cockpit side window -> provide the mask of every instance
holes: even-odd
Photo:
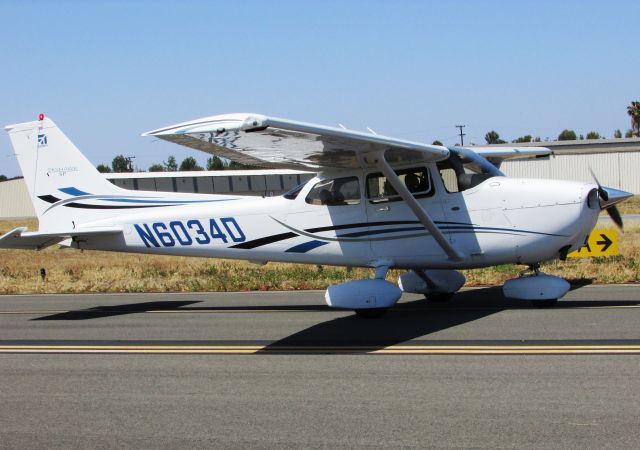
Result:
[[[360,203],[361,199],[359,181],[357,177],[345,177],[319,181],[310,191],[305,200],[307,204],[318,205],[335,206],[356,205]]]
[[[424,167],[396,170],[395,172],[408,189],[416,198],[420,198],[432,196],[434,191],[428,169]],[[367,197],[371,203],[379,203],[396,201],[400,201],[401,198],[388,180],[382,173],[372,173],[367,176]]]

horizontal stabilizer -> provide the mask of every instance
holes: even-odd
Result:
[[[17,249],[40,250],[52,245],[54,245],[69,239],[97,237],[122,233],[122,229],[117,227],[104,227],[88,229],[80,229],[58,232],[27,232],[27,227],[19,227],[7,233],[0,237],[0,248],[11,249]]]

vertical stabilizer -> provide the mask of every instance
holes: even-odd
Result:
[[[105,211],[93,209],[57,208],[52,207],[70,197],[86,197],[95,194],[122,194],[122,190],[106,180],[57,126],[51,119],[44,118],[42,120],[12,125],[6,127],[14,149],[39,220],[40,230],[68,229],[78,223],[105,218]]]

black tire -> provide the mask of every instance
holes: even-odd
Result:
[[[440,303],[442,302],[446,302],[450,301],[453,297],[455,293],[442,293],[438,294],[426,294],[425,297],[427,301]]]
[[[383,317],[387,312],[389,308],[371,308],[367,309],[358,309],[354,310],[357,315],[361,318],[366,319],[379,319]]]
[[[554,306],[558,301],[558,299],[551,299],[549,300],[535,300],[531,301],[532,305],[536,308],[544,309],[545,308],[550,308]]]

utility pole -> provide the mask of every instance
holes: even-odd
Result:
[[[135,156],[129,156],[124,158],[127,162],[127,165],[129,172],[133,172],[133,167],[132,162],[133,164],[133,159],[135,159]]]
[[[460,132],[460,146],[463,146],[464,144],[463,138],[466,134],[463,133],[463,128],[467,125],[456,125],[455,127],[459,128]]]

